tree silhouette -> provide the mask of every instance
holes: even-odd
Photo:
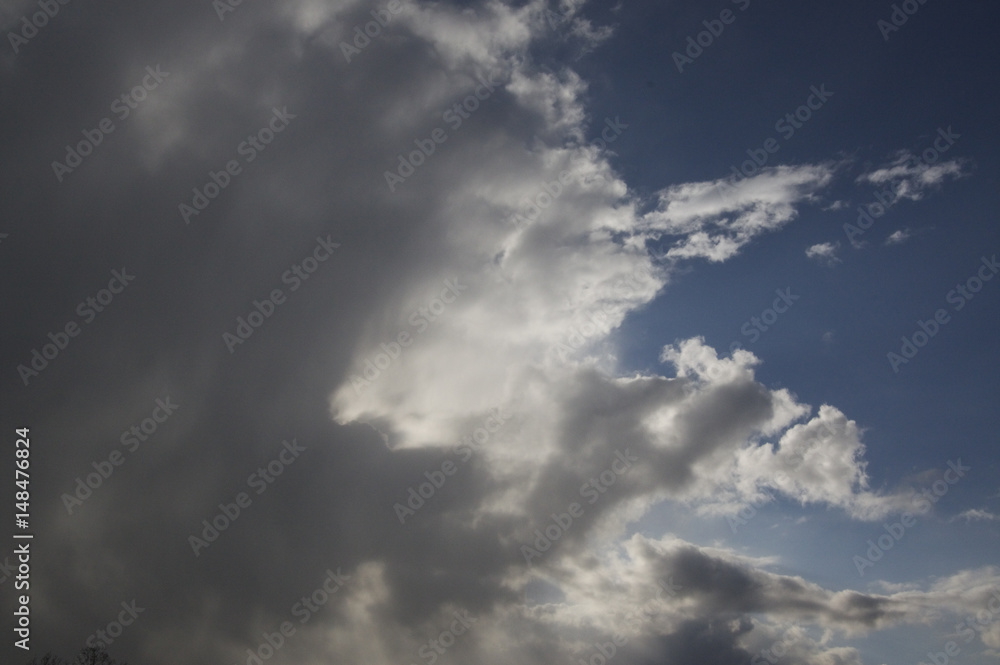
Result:
[[[123,661],[119,661],[112,658],[104,648],[87,647],[81,650],[77,655],[73,665],[128,665]]]
[[[71,663],[49,652],[42,656],[33,658],[26,665],[128,665],[126,661],[113,659],[104,648],[86,647],[79,652]]]
[[[32,658],[27,665],[65,665],[65,661],[49,652],[44,655],[45,656]]]

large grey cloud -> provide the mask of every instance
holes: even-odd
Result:
[[[702,202],[712,182],[667,187],[648,216],[595,141],[610,126],[625,141],[628,118],[592,118],[583,103],[587,83],[570,70],[546,71],[532,59],[532,49],[549,39],[567,39],[586,52],[609,34],[578,16],[578,3],[564,3],[556,35],[541,3],[408,3],[349,63],[341,46],[379,5],[301,1],[275,6],[244,3],[220,21],[210,3],[69,5],[0,70],[9,94],[0,112],[8,147],[0,157],[11,182],[0,272],[8,320],[3,332],[4,423],[32,426],[36,541],[32,594],[37,641],[66,654],[74,651],[133,597],[145,610],[112,646],[135,662],[197,664],[241,661],[285,620],[297,627],[277,656],[287,662],[410,662],[464,610],[477,619],[442,659],[505,663],[509,654],[539,664],[575,648],[577,631],[605,624],[609,603],[636,604],[667,574],[684,587],[679,603],[628,641],[637,662],[693,657],[723,664],[751,653],[767,630],[745,615],[768,614],[778,624],[804,608],[817,623],[857,632],[923,617],[917,609],[889,598],[826,590],[694,544],[631,544],[641,565],[625,591],[592,583],[622,564],[599,565],[598,556],[633,521],[661,501],[678,501],[706,513],[724,512],[772,493],[840,508],[854,518],[873,519],[900,509],[900,495],[868,488],[857,427],[832,405],[813,409],[757,381],[746,351],[723,359],[698,339],[667,346],[663,375],[622,376],[617,367],[614,331],[669,284],[675,258],[729,259],[744,244],[783,225],[832,177],[828,166],[777,167],[741,184],[736,204]],[[526,566],[522,546],[535,537],[626,449],[638,459],[541,560]],[[60,183],[51,164],[112,112],[111,103],[159,64],[169,75]],[[401,525],[394,506],[447,462],[498,406],[512,415],[418,512]],[[237,520],[196,557],[188,540],[243,490],[253,499]],[[117,449],[126,461],[70,515],[62,496]],[[82,329],[26,386],[16,369],[71,320]],[[241,162],[240,173],[188,224],[179,209],[233,158]],[[244,343],[228,348],[223,337],[276,288],[288,296]],[[439,128],[448,138],[391,192],[383,175]],[[168,396],[179,409],[132,453],[119,440]],[[90,322],[76,310],[123,267],[136,279]],[[248,480],[294,438],[305,450],[259,495]],[[338,568],[349,580],[303,625],[294,608]],[[250,163],[238,147],[285,107],[294,118]],[[285,272],[312,255],[319,237],[340,245],[294,292]],[[457,128],[442,115],[482,87],[480,77],[500,81]],[[402,331],[414,340],[371,380],[364,371]],[[543,579],[567,600],[542,607],[525,602],[525,589]],[[679,235],[667,265],[647,253],[647,240]],[[803,642],[803,663],[839,648]],[[446,282],[463,286],[441,310]]]

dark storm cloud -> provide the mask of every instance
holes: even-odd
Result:
[[[432,251],[434,229],[421,230],[423,210],[376,199],[383,162],[399,143],[398,137],[357,130],[394,80],[419,84],[414,60],[374,48],[350,69],[331,52],[294,53],[297,37],[284,21],[263,21],[262,8],[248,4],[221,24],[206,3],[139,7],[122,3],[96,11],[81,4],[63,8],[63,29],[54,22],[4,73],[18,103],[4,105],[3,123],[18,128],[4,154],[4,172],[17,175],[9,201],[10,238],[3,267],[9,311],[22,324],[5,330],[5,415],[33,427],[38,475],[35,525],[51,539],[37,557],[38,630],[57,649],[71,653],[119,600],[136,597],[149,608],[138,624],[121,638],[122,647],[136,649],[145,631],[183,631],[191,618],[234,640],[251,638],[256,623],[281,620],[299,591],[311,590],[328,566],[351,570],[361,557],[383,557],[382,548],[406,547],[386,502],[372,496],[404,484],[410,459],[391,459],[371,429],[333,427],[324,401],[352,350],[352,338],[379,306],[380,294]],[[181,405],[177,413],[71,516],[58,498],[117,447],[120,433],[147,415],[154,399],[168,394]],[[186,539],[239,492],[248,490],[246,478],[294,437],[308,450],[197,560]],[[170,72],[162,84],[127,118],[60,184],[49,164],[111,112],[109,103],[139,80],[146,63]],[[176,209],[237,154],[239,143],[266,124],[275,106],[298,117],[187,227]],[[231,355],[221,337],[276,287],[284,290],[288,300]],[[71,320],[83,331],[25,387],[13,370]],[[77,315],[77,304],[100,290],[112,268],[134,273],[135,281],[89,324]],[[328,236],[343,246],[295,293],[281,276]],[[204,643],[189,662],[213,662],[220,654]],[[366,74],[386,82],[361,94],[357,87]],[[211,597],[227,598],[210,614],[204,603]],[[347,24],[367,13],[359,6]]]
[[[695,662],[716,665],[744,665],[753,655],[735,644],[736,639],[752,629],[751,622],[744,620],[735,627],[730,622],[718,619],[714,620],[699,619],[686,622],[675,632],[663,638],[659,645],[660,655],[654,660],[644,661],[650,664],[668,662]]]
[[[35,527],[50,539],[35,558],[38,631],[54,649],[72,653],[118,601],[135,597],[148,609],[116,644],[142,654],[162,635],[190,633],[193,621],[203,627],[201,642],[176,648],[177,662],[215,662],[223,645],[256,640],[259,627],[279,624],[298,595],[312,589],[328,567],[352,571],[363,559],[387,562],[394,620],[412,623],[446,600],[475,608],[504,593],[489,576],[498,569],[493,530],[451,533],[448,523],[403,531],[391,510],[392,498],[413,480],[412,469],[440,466],[440,455],[416,452],[391,456],[371,428],[333,426],[325,397],[338,383],[365,322],[395,308],[391,286],[411,274],[428,274],[443,233],[431,220],[436,198],[413,199],[414,181],[395,198],[385,196],[382,172],[428,128],[428,114],[410,114],[395,126],[371,124],[372,109],[385,111],[443,78],[420,39],[373,44],[353,63],[294,28],[282,12],[246,3],[221,23],[206,2],[157,7],[117,3],[99,10],[74,3],[7,66],[3,75],[15,101],[2,107],[8,142],[3,171],[12,174],[4,270],[8,311],[20,324],[4,330],[5,414],[31,427],[37,448]],[[60,497],[118,448],[121,433],[148,416],[156,398],[168,395],[180,405],[176,413],[69,516]],[[242,490],[254,499],[235,522],[196,558],[188,541]],[[258,497],[246,479],[280,452],[280,441],[295,439],[308,450]],[[222,339],[276,288],[288,298],[232,354]],[[82,329],[25,387],[16,370],[70,321]],[[185,221],[178,208],[235,158],[242,168],[205,210]],[[77,311],[78,304],[98,295],[111,270],[123,268],[136,279],[88,323]],[[116,126],[59,182],[51,166],[108,117]],[[295,292],[283,276],[312,253],[319,237],[342,246]],[[249,163],[237,147],[268,124],[275,107],[296,117]],[[114,100],[141,83],[147,64],[168,73],[124,120],[112,112]],[[447,196],[454,152],[421,169],[424,189]],[[509,121],[486,106],[469,124],[486,129]],[[365,23],[370,8],[358,5],[337,19],[339,28]],[[470,77],[448,85],[462,90],[476,80]],[[530,132],[531,122],[522,116],[518,131]],[[480,474],[468,470],[462,490]]]

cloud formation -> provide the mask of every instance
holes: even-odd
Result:
[[[841,261],[836,255],[839,248],[839,243],[825,242],[812,245],[807,248],[805,253],[808,258],[817,260],[828,265],[832,265]]]
[[[902,150],[891,161],[876,169],[858,176],[857,182],[869,183],[878,186],[887,186],[890,192],[888,199],[883,205],[891,205],[901,200],[920,201],[927,192],[938,188],[946,182],[969,175],[969,166],[960,159],[947,160],[939,163],[926,161],[922,156],[918,156],[907,150]]]
[[[815,194],[833,181],[834,165],[812,165],[766,167],[758,174],[733,184],[727,179],[671,186],[659,192],[657,209],[643,217],[641,228],[655,238],[665,237],[675,238],[665,254],[668,259],[706,258],[714,262],[724,261],[736,255],[742,247],[759,235],[779,229],[798,215],[798,206],[816,201]]]
[[[873,522],[907,509],[908,495],[872,485],[860,426],[834,405],[811,406],[757,379],[758,358],[744,349],[723,357],[700,337],[662,342],[662,371],[624,371],[618,336],[692,258],[723,262],[795,220],[835,178],[832,164],[773,166],[732,186],[723,180],[664,185],[649,208],[608,161],[611,141],[628,141],[628,110],[593,118],[586,107],[587,83],[570,68],[543,68],[532,56],[541,41],[558,38],[585,52],[611,33],[578,15],[582,2],[564,2],[554,23],[545,2],[404,3],[376,39],[353,41],[374,18],[369,4],[295,0],[278,6],[246,3],[220,21],[206,2],[121,11],[108,18],[79,13],[79,34],[139,34],[136,27],[154,25],[135,58],[66,34],[68,53],[94,48],[93,58],[65,63],[82,104],[11,111],[44,158],[24,161],[45,190],[16,193],[12,208],[43,229],[49,219],[73,219],[50,256],[74,267],[39,298],[15,294],[15,307],[42,309],[41,321],[4,339],[10,368],[115,266],[126,263],[137,281],[88,331],[86,352],[61,357],[8,407],[39,423],[46,440],[76,442],[70,450],[40,453],[52,471],[39,487],[58,498],[166,391],[179,403],[178,412],[73,515],[55,500],[36,516],[48,538],[35,597],[40,629],[73,651],[120,601],[135,598],[150,609],[118,643],[154,663],[247,662],[286,620],[296,629],[280,649],[287,662],[411,663],[433,651],[442,662],[543,663],[587,655],[619,634],[621,662],[739,663],[781,639],[794,663],[860,663],[859,653],[836,640],[978,607],[997,572],[971,571],[919,590],[882,595],[832,589],[771,570],[777,558],[751,558],[727,548],[627,533],[642,516],[667,503],[707,516],[731,515],[747,504],[783,500]],[[171,76],[63,183],[52,178],[50,159],[159,59]],[[187,545],[258,480],[291,438],[305,446],[300,462],[283,468],[197,558]],[[868,175],[869,182],[900,181],[902,198],[959,174],[945,165],[916,171],[902,163]],[[235,159],[243,168],[188,225],[177,210]],[[32,87],[42,65],[26,57],[5,64],[3,77],[15,96]],[[249,160],[239,148],[266,128],[277,107],[295,118]],[[44,281],[46,268],[21,259],[4,268],[11,284]],[[288,299],[245,335],[239,326],[278,288]],[[319,238],[340,245],[315,271],[307,266]],[[399,169],[402,158],[413,170],[390,192],[383,174]],[[523,549],[545,536],[544,556],[526,562]],[[27,144],[15,142],[3,165],[26,160]],[[318,594],[336,570],[344,584]],[[401,525],[395,504],[415,510]]]

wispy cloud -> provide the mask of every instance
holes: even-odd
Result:
[[[968,165],[958,158],[936,163],[928,163],[908,150],[903,150],[890,162],[872,171],[858,176],[857,181],[881,186],[888,185],[889,193],[887,204],[891,205],[903,199],[915,201],[922,199],[928,191],[940,187],[943,183],[969,175]]]
[[[768,167],[755,176],[731,184],[728,179],[683,184],[669,187],[659,192],[657,209],[640,219],[640,228],[655,238],[665,237],[669,239],[666,257],[670,259],[705,258],[713,262],[720,262],[733,257],[748,243],[760,235],[777,230],[797,217],[799,206],[816,202],[816,194],[833,180],[834,166],[830,164],[811,165]]]
[[[885,245],[894,245],[901,244],[908,240],[911,237],[912,233],[909,229],[902,229],[894,231],[885,241]]]
[[[983,509],[969,509],[964,511],[951,520],[965,519],[967,523],[973,521],[993,521],[1000,520],[1000,516]]]

